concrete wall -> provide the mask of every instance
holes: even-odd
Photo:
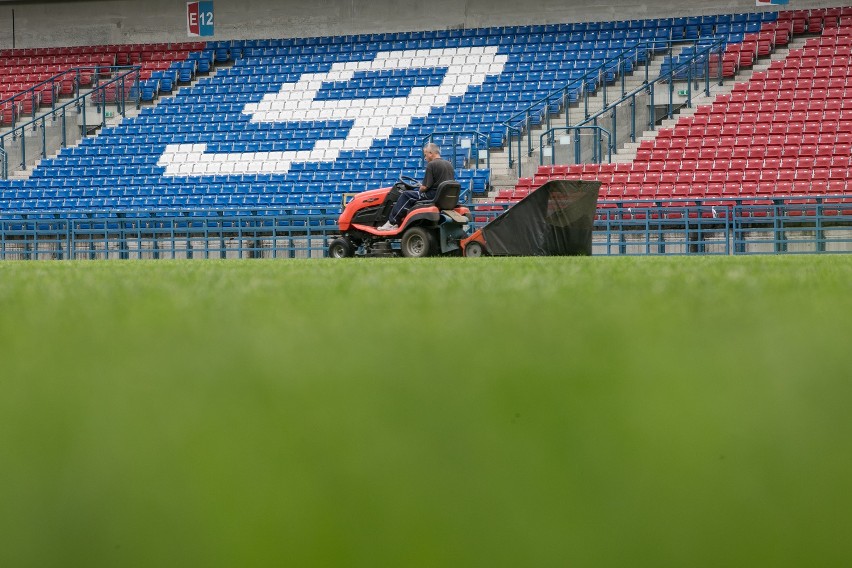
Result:
[[[302,37],[380,32],[586,21],[604,21],[758,11],[753,0],[725,0],[714,2],[703,0],[682,0],[674,5],[668,0],[601,0],[582,4],[560,0],[434,0],[428,2],[401,2],[389,0],[214,0],[216,39]],[[13,47],[12,10],[15,24],[14,43],[18,47],[186,41],[186,0],[81,0],[61,2],[7,2],[0,0],[0,48]],[[808,0],[791,0],[788,9],[798,9],[843,5],[836,2]]]

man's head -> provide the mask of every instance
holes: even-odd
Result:
[[[433,143],[428,143],[423,147],[424,157],[427,162],[430,162],[435,159],[440,157],[440,150],[439,146]]]

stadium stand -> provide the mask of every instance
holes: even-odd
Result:
[[[45,70],[13,88],[13,92],[62,67],[85,63],[142,64],[141,99],[157,101],[139,114],[41,162],[29,179],[0,181],[0,208],[7,210],[63,210],[175,207],[338,208],[344,195],[391,184],[400,174],[415,175],[422,167],[420,149],[426,137],[435,131],[482,132],[492,149],[505,143],[505,120],[558,87],[597,88],[602,81],[613,81],[618,69],[605,65],[597,75],[588,74],[643,41],[664,42],[723,38],[729,44],[722,55],[724,74],[735,73],[795,34],[825,29],[802,53],[758,76],[641,148],[640,157],[626,168],[615,164],[544,168],[509,192],[497,195],[497,201],[515,200],[547,179],[574,175],[604,181],[604,198],[719,196],[733,192],[756,199],[775,192],[795,186],[798,171],[827,162],[826,177],[813,180],[807,191],[815,191],[849,169],[846,136],[852,134],[842,95],[828,89],[829,81],[847,81],[850,29],[843,10],[814,10],[629,21],[539,25],[287,39],[225,41],[187,45],[100,46],[74,53],[76,48],[7,55],[18,78],[40,57]],[[464,186],[476,195],[486,195],[489,172],[465,154],[453,157]],[[230,64],[190,86],[173,88],[211,70],[217,62]],[[791,168],[792,148],[802,161]],[[48,64],[44,58],[77,58]]]
[[[550,179],[577,177],[602,181],[601,196],[604,200],[657,199],[700,199],[705,203],[727,208],[736,204],[772,204],[769,198],[794,197],[791,203],[814,203],[813,195],[844,194],[852,168],[852,68],[849,64],[852,51],[852,17],[846,8],[781,13],[778,24],[762,25],[760,34],[785,30],[785,40],[790,34],[821,31],[821,36],[808,38],[803,49],[792,49],[786,59],[772,62],[767,71],[754,72],[749,81],[735,84],[730,94],[718,95],[712,104],[698,107],[694,115],[680,118],[673,128],[661,129],[654,140],[642,142],[632,163],[539,167],[533,178],[522,178],[513,191],[502,192],[496,199],[510,201],[521,199],[533,188]],[[743,53],[746,39],[737,49],[731,43],[725,53]],[[747,51],[765,55],[755,42]],[[735,198],[739,201],[715,201],[711,198]],[[829,204],[841,200],[828,198]]]

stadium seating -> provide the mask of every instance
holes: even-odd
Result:
[[[755,72],[748,82],[735,84],[730,94],[718,95],[712,104],[698,107],[694,115],[680,118],[673,128],[661,129],[654,140],[642,142],[632,163],[540,167],[532,180],[522,178],[507,198],[511,200],[522,198],[527,190],[553,178],[596,179],[602,181],[601,196],[605,200],[638,199],[689,199],[736,198],[747,204],[771,203],[772,197],[796,197],[799,203],[812,203],[814,195],[845,193],[852,171],[852,21],[846,26],[839,26],[841,9],[798,12],[801,20],[809,22],[807,32],[821,25],[822,36],[807,39],[804,48],[791,50],[786,59],[772,62],[767,71]],[[788,26],[794,34],[804,26]]]
[[[504,143],[506,119],[566,84],[594,88],[615,78],[615,67],[588,73],[644,40],[654,42],[720,38],[746,45],[749,34],[755,34],[754,54],[787,40],[802,26],[833,28],[826,10],[819,23],[810,18],[814,10],[791,16],[774,12],[710,17],[520,26],[310,38],[222,41],[190,46],[115,46],[107,50],[119,64],[142,63],[150,74],[142,86],[143,100],[171,90],[175,95],[143,109],[141,114],[42,161],[29,179],[0,182],[0,209],[168,208],[241,206],[274,210],[295,207],[337,209],[348,194],[391,184],[400,174],[418,176],[423,166],[420,148],[432,132],[479,132],[496,148]],[[724,193],[729,178],[719,179],[714,162],[728,152],[729,169],[740,137],[720,137],[709,120],[725,122],[748,105],[771,102],[745,88],[731,94],[742,97],[743,108],[709,107],[687,123],[641,149],[649,159],[637,160],[630,171],[594,166],[581,167],[580,176],[604,179],[606,196],[688,195]],[[467,154],[452,156],[464,188],[484,196],[489,172]],[[500,199],[514,200],[551,175],[577,175],[576,169],[543,170]],[[186,81],[226,60],[234,64],[177,91],[174,83]],[[818,136],[812,143],[805,119],[799,152],[823,150]],[[676,168],[673,155],[662,154],[664,139],[683,147]],[[770,183],[757,173],[743,167],[742,183]],[[705,152],[710,140],[724,140],[724,147]],[[693,170],[680,166],[684,160],[695,160]],[[816,101],[821,89],[813,89],[807,99]],[[768,147],[752,137],[748,144]],[[765,77],[762,88],[773,87]],[[692,171],[688,181],[679,174]],[[799,91],[794,87],[791,108]]]
[[[100,135],[43,162],[26,182],[8,182],[23,199],[6,199],[8,208],[22,206],[78,208],[105,197],[110,207],[137,207],[141,199],[156,198],[157,206],[339,206],[345,194],[390,184],[401,174],[416,174],[423,166],[420,148],[428,135],[436,131],[479,132],[495,147],[503,142],[505,120],[534,101],[573,80],[579,82],[592,69],[640,39],[626,40],[626,29],[619,39],[596,39],[615,36],[614,24],[602,31],[585,24],[572,24],[298,39],[214,42],[209,47],[215,62],[235,58],[234,65],[204,79],[119,126],[104,129]],[[471,154],[452,155],[466,189],[485,195],[489,171],[470,167]],[[185,68],[175,63],[168,69],[151,73],[159,91],[169,91]],[[653,21],[639,22],[637,30],[648,28],[651,37],[667,36],[671,30]],[[150,83],[144,82],[143,99],[152,96]],[[585,78],[586,86],[598,86],[595,77]]]

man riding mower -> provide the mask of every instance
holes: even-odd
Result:
[[[329,243],[329,256],[339,258],[355,256],[395,256],[398,252],[407,257],[420,257],[445,254],[460,254],[460,241],[466,237],[465,225],[470,222],[471,216],[469,209],[458,204],[461,191],[460,184],[455,180],[448,180],[440,183],[432,199],[414,201],[407,212],[401,211],[402,218],[397,226],[384,230],[395,205],[404,191],[422,188],[418,180],[403,175],[393,187],[367,191],[358,194],[347,204],[338,220],[341,235]]]

